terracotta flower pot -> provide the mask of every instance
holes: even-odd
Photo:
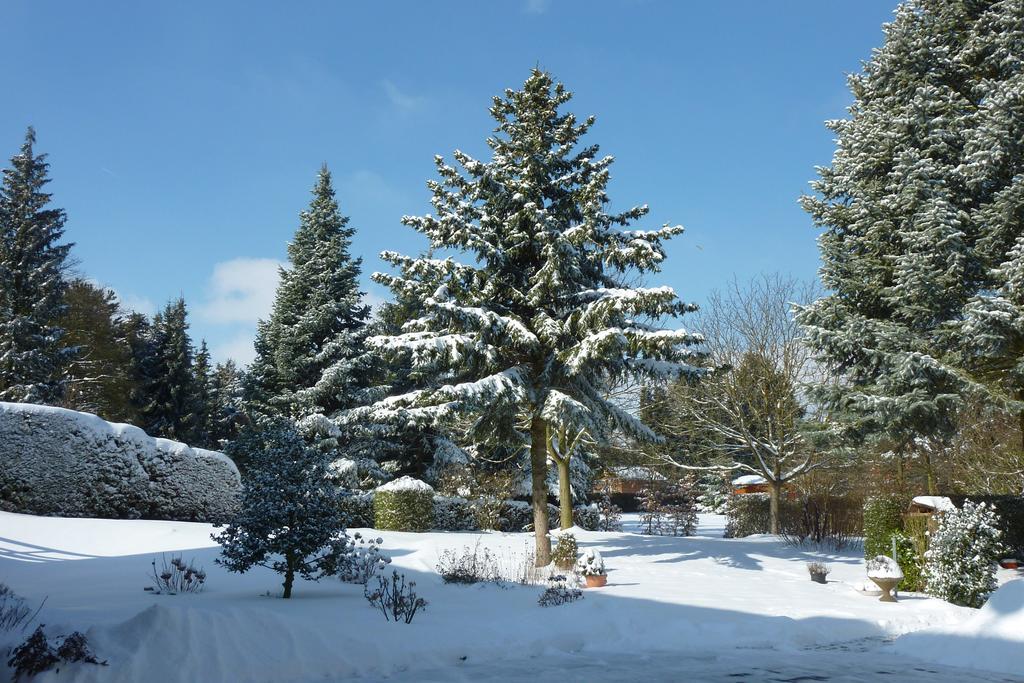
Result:
[[[1017,569],[1021,566],[1019,560],[1013,558],[1001,559],[1000,566],[1005,569]]]
[[[607,575],[603,574],[599,575],[586,575],[586,583],[588,588],[596,588],[605,586],[607,582]]]

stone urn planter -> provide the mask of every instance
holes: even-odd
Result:
[[[895,560],[887,556],[880,555],[867,562],[867,577],[878,586],[882,594],[878,601],[887,602],[897,602],[892,592],[904,578],[903,572]]]
[[[597,574],[593,575],[585,575],[586,584],[588,588],[596,588],[605,586],[607,583],[607,574]]]

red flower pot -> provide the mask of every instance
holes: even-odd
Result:
[[[602,587],[606,585],[607,581],[607,575],[601,574],[603,575],[585,575],[586,583],[588,588],[593,588]]]
[[[1008,559],[1004,559],[1000,562],[1000,566],[1005,569],[1019,569],[1020,563],[1017,559],[1009,558]]]

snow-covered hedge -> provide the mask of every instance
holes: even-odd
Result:
[[[588,530],[598,530],[600,523],[600,511],[595,503],[590,505],[579,505],[575,506],[573,512],[574,524],[579,527]]]
[[[430,530],[433,526],[434,500],[434,490],[426,483],[408,476],[404,476],[375,489],[373,503],[375,528],[388,530],[421,532]]]
[[[94,415],[48,406],[0,402],[0,509],[11,512],[76,517],[140,518],[200,521],[225,521],[236,512],[241,488],[238,470],[230,459],[221,453],[190,447],[182,443],[150,437],[137,427],[107,422]]]
[[[768,493],[731,494],[726,505],[726,521],[725,538],[738,538],[756,534],[770,533],[770,499]]]
[[[474,531],[479,529],[473,505],[468,499],[456,496],[450,497],[435,495],[433,501],[433,510],[434,528],[443,531]]]
[[[352,491],[342,496],[340,504],[342,511],[346,514],[348,521],[346,526],[352,528],[370,528],[374,526],[374,498],[372,493],[366,492]]]
[[[928,593],[952,603],[969,607],[981,607],[997,586],[996,575],[997,563],[1003,551],[999,518],[993,506],[983,503],[974,503],[968,500],[960,510],[951,510],[940,515],[937,531],[931,535],[929,548],[925,554],[924,577]]]

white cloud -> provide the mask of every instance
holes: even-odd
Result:
[[[526,0],[524,8],[524,11],[531,14],[543,14],[549,9],[551,0]]]
[[[278,283],[280,262],[274,259],[262,258],[239,258],[215,264],[207,288],[207,300],[198,309],[199,316],[212,324],[252,323],[268,317],[271,311],[275,292]]]
[[[411,95],[402,91],[394,83],[389,80],[382,80],[381,84],[389,100],[397,107],[401,109],[410,111],[418,109],[427,102],[426,98],[419,96]]]
[[[255,335],[253,331],[247,330],[224,342],[216,344],[211,348],[211,355],[215,362],[222,362],[229,359],[242,366],[247,365],[253,361],[255,357],[254,339]]]

